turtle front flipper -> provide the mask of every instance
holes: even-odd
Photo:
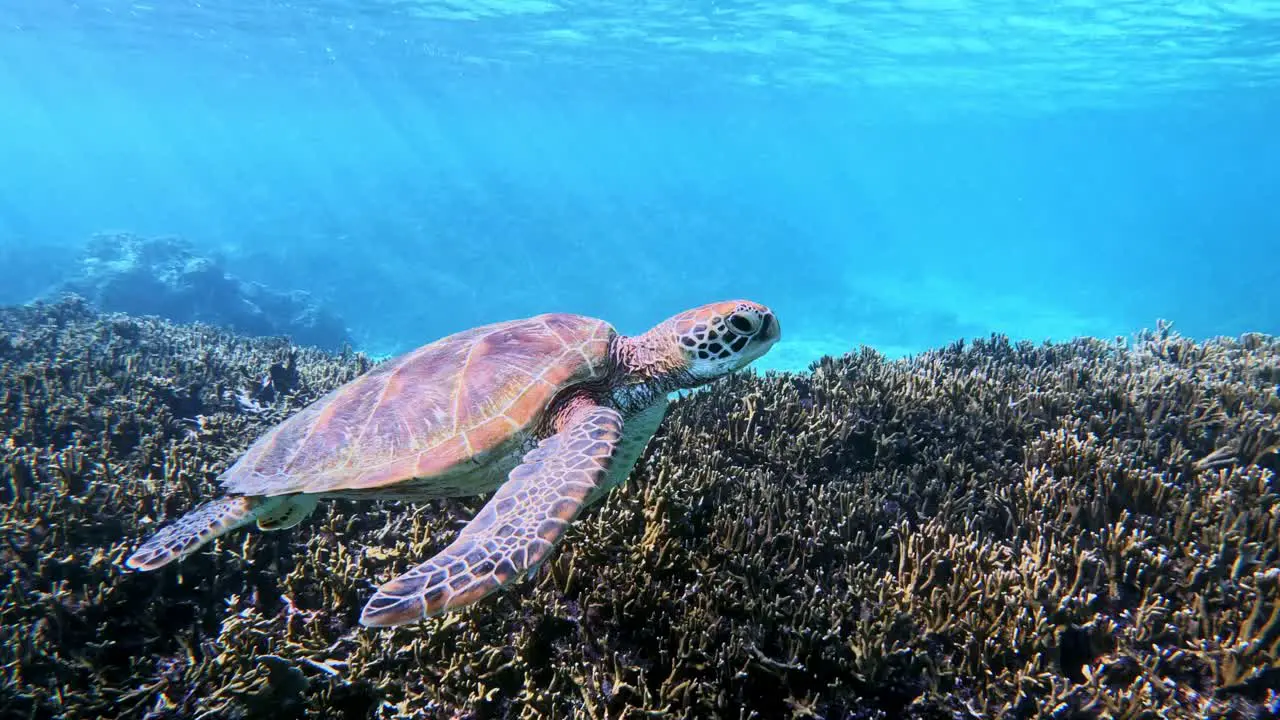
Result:
[[[185,557],[216,538],[263,517],[272,518],[283,510],[282,505],[292,505],[292,499],[286,496],[272,497],[234,496],[211,501],[201,505],[155,533],[126,560],[127,567],[142,571],[153,570]]]
[[[451,543],[434,557],[382,586],[364,607],[360,621],[365,626],[395,626],[467,606],[534,570],[545,560],[583,506],[584,500],[606,477],[622,432],[622,417],[616,410],[603,406],[589,405],[575,408],[558,433],[546,439],[524,457],[523,462],[509,473],[508,480]]]

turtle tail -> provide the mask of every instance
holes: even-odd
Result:
[[[155,533],[126,560],[127,567],[142,571],[153,570],[185,557],[216,538],[252,522],[265,515],[271,515],[291,499],[286,497],[266,497],[234,496],[211,501],[201,505]]]

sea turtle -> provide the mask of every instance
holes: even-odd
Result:
[[[299,524],[323,498],[419,500],[496,492],[451,543],[430,559],[381,586],[361,611],[362,625],[392,627],[467,606],[538,568],[579,512],[625,480],[665,414],[671,391],[696,387],[740,369],[767,352],[780,337],[780,325],[771,309],[751,301],[717,302],[676,314],[642,335],[621,336],[605,321],[573,314],[549,314],[483,326],[451,335],[388,361],[310,404],[260,437],[219,479],[229,496],[203,504],[154,534],[126,560],[127,567],[150,571],[184,557],[215,538],[255,521],[262,530],[280,530]]]

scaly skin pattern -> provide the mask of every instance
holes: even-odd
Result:
[[[737,300],[714,303],[677,314],[642,335],[619,339],[615,347],[615,363],[619,369],[615,396],[628,403],[627,394],[636,395],[635,403],[644,404],[659,396],[675,390],[694,388],[744,367],[767,351],[780,337],[780,326],[775,316],[767,307],[748,301]]]
[[[206,503],[155,533],[126,560],[127,566],[137,570],[152,570],[184,557],[221,535],[252,522],[267,506],[257,497],[228,497]],[[282,500],[271,503],[279,504]]]
[[[615,346],[618,367],[627,370],[608,397],[620,411],[584,393],[574,394],[559,410],[556,433],[541,442],[514,470],[501,488],[451,544],[430,559],[382,586],[362,611],[361,624],[374,627],[400,625],[465,607],[526,575],[545,561],[581,509],[620,479],[610,477],[611,464],[623,440],[623,412],[628,420],[637,419],[657,403],[665,410],[667,392],[682,387],[693,387],[738,369],[765,352],[780,336],[780,328],[769,310],[750,303],[734,302],[705,307],[678,315],[638,338],[623,339]],[[658,416],[645,429],[645,442],[657,426]],[[633,463],[638,451],[633,449],[625,463]]]
[[[389,626],[411,622],[469,605],[533,570],[546,559],[595,488],[605,477],[622,432],[622,415],[613,408],[586,403],[569,406],[562,431],[542,441],[510,475],[508,480],[452,542],[435,556],[381,587],[365,606],[360,622],[367,626]]]
[[[158,568],[255,519],[263,529],[285,529],[303,520],[323,497],[414,500],[498,491],[456,539],[433,557],[381,587],[363,610],[362,623],[372,626],[397,625],[465,607],[534,570],[551,552],[579,511],[624,480],[663,418],[670,391],[700,386],[742,368],[768,351],[781,337],[780,325],[768,307],[742,300],[708,304],[676,315],[639,336],[621,337],[603,320],[558,313],[486,326],[447,337],[391,361],[323,397],[264,435],[223,476],[222,483],[233,496],[205,504],[154,535],[126,563],[140,571]]]

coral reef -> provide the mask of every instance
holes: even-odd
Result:
[[[128,573],[122,559],[148,529],[216,492],[214,478],[262,429],[371,365],[362,355],[331,355],[213,329],[96,313],[79,302],[0,311],[0,521],[5,542],[0,548],[0,708],[11,717],[271,718],[704,718],[1260,718],[1276,711],[1280,689],[1280,339],[1255,335],[1197,343],[1160,326],[1130,342],[1086,339],[1040,347],[993,337],[892,362],[866,349],[795,374],[739,375],[678,401],[629,482],[581,518],[539,576],[462,612],[416,625],[371,632],[355,622],[372,589],[444,543],[483,499],[422,504],[329,502],[303,526],[281,533],[240,533],[157,574]]]
[[[189,243],[178,238],[144,238],[129,234],[102,234],[90,239],[84,250],[77,275],[62,285],[61,290],[84,296],[101,310],[139,315],[156,315],[177,322],[205,322],[246,334],[268,336],[287,335],[296,343],[338,351],[351,340],[342,321],[303,291],[281,292],[258,283],[243,281],[229,274],[218,259],[197,255]]]

